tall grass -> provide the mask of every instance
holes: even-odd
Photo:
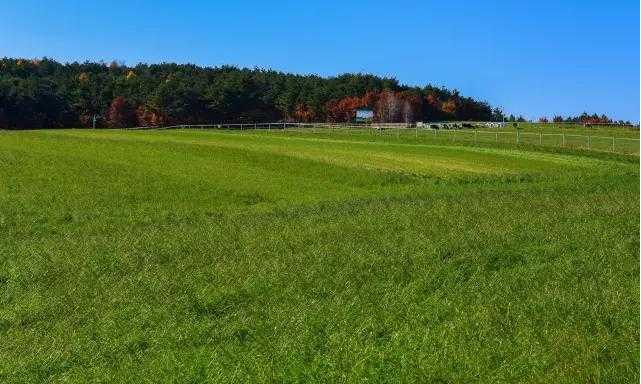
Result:
[[[272,134],[189,131],[144,132],[66,130],[0,133],[0,380],[7,382],[479,382],[626,382],[639,381],[639,157],[566,150],[544,151],[528,147],[466,146],[350,135],[328,137],[297,133]]]

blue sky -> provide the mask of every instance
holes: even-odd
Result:
[[[203,65],[232,65],[269,68],[296,73],[314,73],[327,76],[348,72],[365,72],[395,77],[403,83],[414,85],[430,84],[458,89],[463,93],[502,107],[508,113],[521,113],[530,118],[556,114],[578,114],[584,111],[604,113],[618,119],[639,120],[639,1],[543,0],[534,2],[516,1],[335,1],[173,1],[74,1],[4,0],[0,12],[0,56],[32,58],[46,56],[63,61],[120,60],[130,65],[140,62],[188,62]]]

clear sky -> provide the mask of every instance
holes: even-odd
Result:
[[[508,113],[521,113],[530,118],[556,114],[578,114],[584,111],[605,113],[616,119],[639,121],[639,0],[594,1],[590,0],[486,1],[388,1],[311,0],[307,1],[265,1],[145,0],[75,1],[3,0],[0,9],[0,56],[32,58],[46,56],[62,61],[120,60],[131,66],[139,62],[187,62],[202,65],[230,64],[328,76],[348,72],[365,72],[395,77],[404,84],[445,86],[502,107]]]

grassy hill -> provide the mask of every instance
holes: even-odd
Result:
[[[639,380],[639,157],[562,149],[461,144],[363,133],[327,135],[296,132],[139,131],[44,130],[0,133],[0,380],[4,382],[202,382],[394,382],[633,382]]]

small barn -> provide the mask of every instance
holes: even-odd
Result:
[[[372,122],[373,120],[374,114],[373,110],[369,109],[357,109],[356,112],[355,122]]]

